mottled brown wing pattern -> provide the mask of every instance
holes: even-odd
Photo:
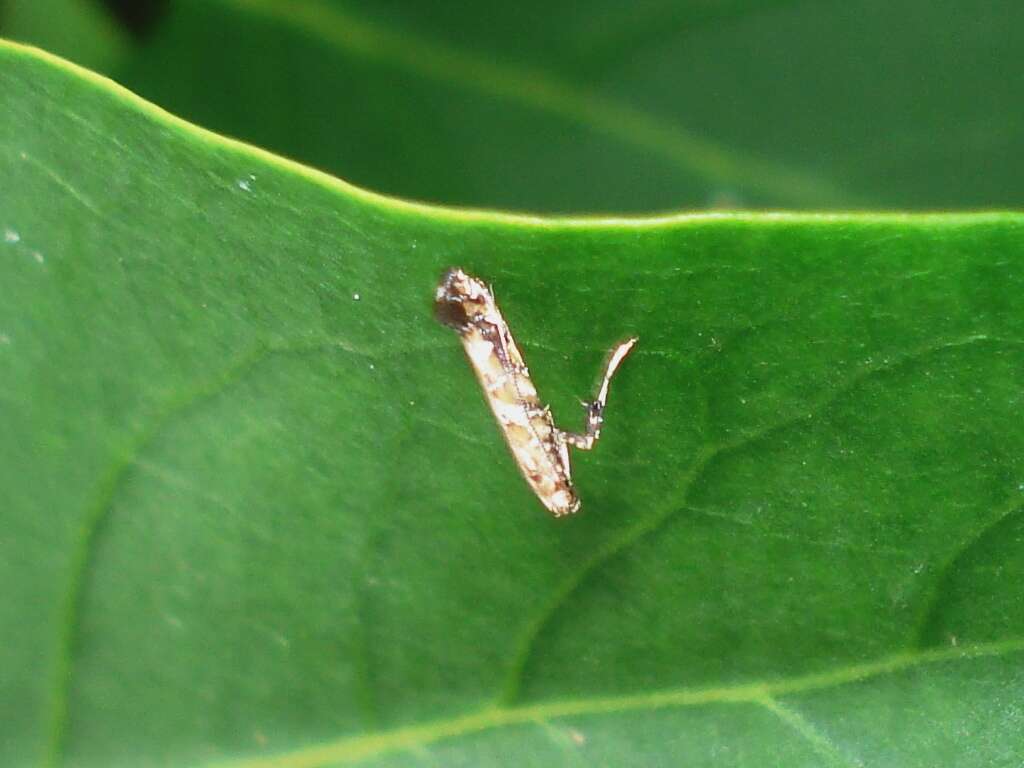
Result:
[[[557,517],[577,512],[581,504],[572,483],[568,446],[590,449],[599,436],[608,383],[618,365],[637,340],[631,339],[617,346],[610,357],[597,399],[588,405],[587,431],[581,435],[563,432],[556,427],[549,409],[542,405],[523,358],[499,309],[489,285],[455,267],[445,273],[435,295],[435,310],[439,320],[457,331],[491,409],[522,474],[545,507]]]

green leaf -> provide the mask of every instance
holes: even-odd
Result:
[[[817,3],[782,0],[591,0],[582,11],[577,0],[525,0],[517,3],[402,0],[361,3],[327,0],[174,0],[164,24],[138,53],[112,74],[135,91],[202,125],[262,145],[378,191],[452,204],[561,212],[662,210],[716,206],[819,209],[1020,206],[1024,150],[1020,84],[1010,73],[1024,46],[1024,4],[1010,0],[967,4],[953,0],[894,0],[881,13],[875,0]]]
[[[41,52],[0,43],[0,383],[0,637],[0,763],[7,765],[257,766],[400,765],[594,764],[991,766],[1013,764],[1024,750],[1024,426],[1024,215],[1009,213],[962,215],[684,215],[642,219],[547,219],[427,207],[375,196],[320,173],[189,126],[100,78]],[[601,445],[575,462],[583,514],[553,521],[518,477],[454,335],[431,319],[430,300],[441,270],[455,263],[492,281],[537,382],[563,427],[575,427],[606,348],[629,333],[641,340],[615,381]]]

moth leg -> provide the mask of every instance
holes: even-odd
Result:
[[[587,412],[585,430],[583,434],[560,431],[560,437],[567,444],[582,450],[591,450],[599,438],[611,379],[623,360],[637,342],[638,338],[632,337],[614,347],[606,361],[599,388],[594,400],[582,403]]]

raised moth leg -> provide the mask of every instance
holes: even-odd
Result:
[[[591,450],[599,438],[603,419],[603,414],[606,404],[610,381],[622,361],[631,350],[638,340],[635,336],[619,344],[612,350],[607,359],[599,388],[596,396],[593,401],[583,403],[587,413],[585,430],[583,434],[560,431],[560,436],[564,443],[578,449],[585,450]]]

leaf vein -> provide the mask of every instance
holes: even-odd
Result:
[[[944,589],[958,563],[970,549],[989,533],[1014,516],[1024,511],[1024,503],[1018,498],[1014,498],[997,510],[993,516],[975,531],[946,558],[932,583],[933,587],[923,602],[923,606],[919,619],[915,625],[911,648],[920,649],[926,647],[926,636],[936,617],[944,594]]]
[[[718,444],[707,444],[699,450],[689,469],[685,472],[676,492],[662,508],[626,530],[592,555],[579,569],[567,577],[533,619],[528,621],[512,655],[504,685],[497,698],[497,702],[508,705],[518,696],[527,667],[542,633],[557,613],[593,573],[638,542],[661,528],[663,524],[688,507],[690,493],[710,465],[723,456],[743,450],[783,430],[806,424],[844,397],[875,376],[890,372],[931,355],[983,343],[1018,345],[1022,342],[976,334],[930,345],[880,364],[862,369],[800,413],[793,414],[763,428],[746,433],[731,441]]]
[[[278,354],[306,354],[339,349],[355,354],[363,354],[344,342],[332,341],[328,343],[258,346],[241,356],[218,373],[181,395],[171,398],[149,419],[148,423],[127,440],[97,483],[92,502],[88,504],[78,527],[69,560],[67,581],[60,604],[47,716],[47,736],[42,762],[46,766],[58,766],[62,761],[68,736],[69,706],[74,674],[74,662],[81,626],[81,617],[89,571],[93,568],[99,534],[108,519],[115,500],[129,472],[174,419],[220,394],[243,379],[259,365]]]
[[[863,768],[863,761],[849,758],[824,734],[804,717],[800,712],[784,705],[770,695],[766,695],[763,699],[759,699],[757,703],[777,717],[803,739],[820,755],[841,768]]]
[[[895,654],[875,660],[785,679],[706,688],[677,688],[638,694],[558,700],[512,707],[490,707],[444,719],[341,739],[284,753],[211,763],[208,768],[325,768],[330,765],[349,764],[386,754],[417,749],[433,743],[508,727],[572,717],[612,715],[630,712],[696,707],[717,704],[744,704],[765,706],[765,701],[776,697],[827,690],[845,685],[866,682],[883,676],[896,674],[926,665],[984,658],[996,658],[1024,652],[1024,637],[1012,637],[1000,642]]]

